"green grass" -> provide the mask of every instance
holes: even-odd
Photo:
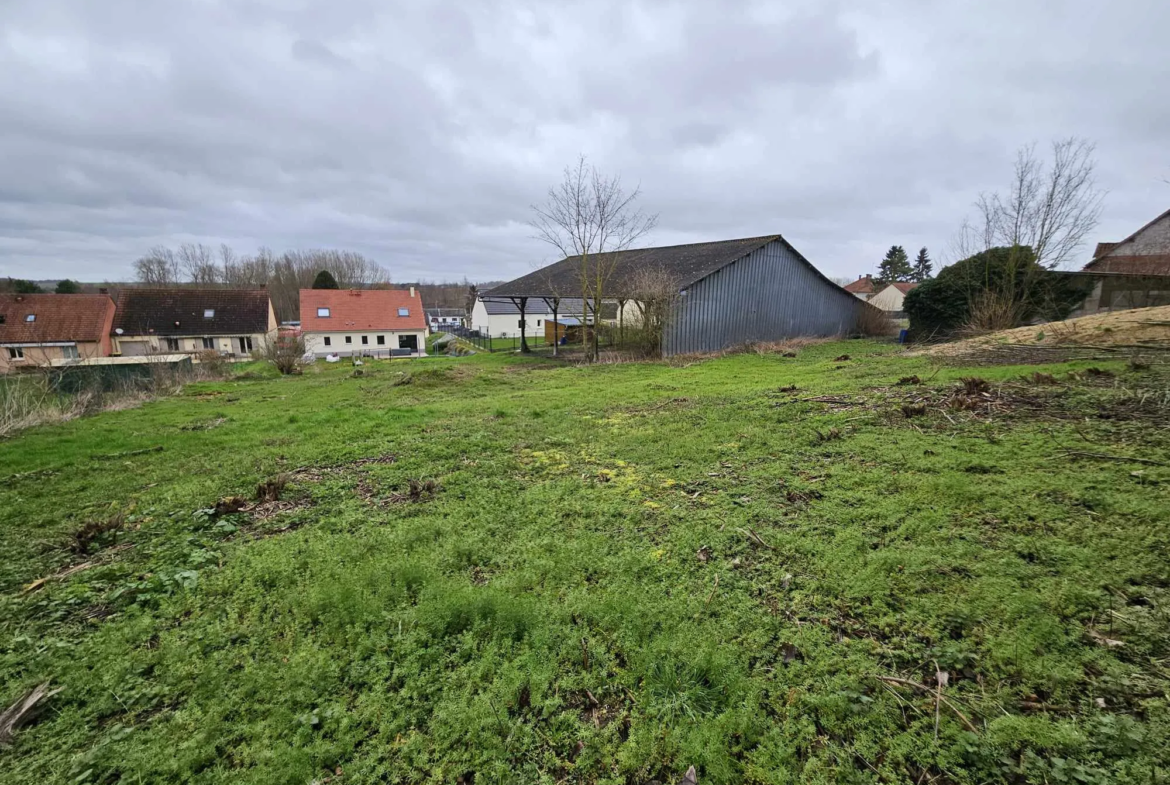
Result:
[[[0,703],[49,678],[63,689],[3,756],[0,782],[160,782],[628,783],[675,782],[694,764],[703,783],[906,782],[1153,782],[1168,779],[1170,468],[1165,367],[1138,372],[1098,363],[1117,378],[1065,376],[1088,365],[937,369],[879,343],[853,342],[806,347],[796,359],[748,354],[691,363],[570,366],[500,354],[349,366],[317,364],[300,377],[277,378],[258,365],[230,382],[192,384],[182,396],[31,431],[0,444]],[[989,415],[942,407],[937,399],[973,373],[1008,391],[1011,403]],[[287,473],[283,505],[268,517],[209,512],[222,496],[253,496],[258,482]],[[950,675],[936,730],[933,694],[876,678],[885,675],[933,687],[936,666]],[[126,525],[78,550],[75,531],[122,514]],[[1019,377],[1035,370],[1056,375],[1059,385],[1026,386]],[[908,396],[932,398],[922,417],[901,413]],[[1062,450],[1144,458],[1148,464],[1065,455]],[[83,563],[93,565],[25,592],[26,585]],[[410,482],[437,481],[437,491],[411,494]],[[921,386],[890,386],[912,373],[930,381]]]

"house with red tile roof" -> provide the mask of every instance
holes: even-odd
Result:
[[[300,325],[307,351],[317,357],[330,355],[382,357],[401,356],[424,356],[428,327],[420,293],[413,286],[407,289],[301,289],[300,294]]]
[[[867,301],[872,297],[877,288],[871,274],[867,274],[863,276],[859,276],[858,280],[844,286],[844,289],[860,299]]]
[[[111,351],[110,332],[115,313],[115,304],[109,296],[104,294],[0,294],[0,374],[24,367],[48,366],[66,361],[108,356]]]

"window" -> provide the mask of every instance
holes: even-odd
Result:
[[[317,310],[317,317],[322,318],[327,318],[331,316],[329,307],[318,307]]]
[[[383,335],[379,335],[376,337],[376,341],[377,345],[385,345],[385,336]]]
[[[361,341],[362,345],[368,345],[368,336],[363,336],[361,337]]]
[[[202,348],[205,350],[210,350],[214,349],[214,338],[204,337],[202,340]]]
[[[36,318],[36,314],[29,314],[25,317],[25,321],[29,323],[35,322]]]
[[[323,341],[325,346],[331,346],[331,337],[327,336],[326,335],[323,339]]]
[[[215,309],[205,309],[203,313],[204,318],[207,319],[214,318],[215,314]]]
[[[351,344],[352,342],[352,337],[350,336],[345,336],[345,343],[347,344]]]
[[[166,338],[166,346],[168,351],[176,352],[180,350],[180,340],[176,338]]]
[[[403,317],[407,317],[410,313],[409,308],[401,307],[398,310],[398,316]]]
[[[64,359],[79,359],[79,353],[76,345],[62,347],[62,355]]]
[[[18,347],[10,347],[8,350],[10,360],[16,360],[23,359],[24,357],[23,349]]]
[[[4,324],[6,320],[6,315],[2,313],[0,313],[0,324]]]
[[[243,336],[238,339],[240,353],[243,354],[250,353],[253,349],[253,342],[251,336]]]
[[[539,327],[541,326],[541,320],[539,319],[537,320],[536,321],[536,326]]]

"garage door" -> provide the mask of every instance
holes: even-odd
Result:
[[[149,354],[149,343],[146,341],[122,341],[119,344],[123,356],[144,356]]]

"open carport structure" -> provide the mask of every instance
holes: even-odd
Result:
[[[798,336],[830,336],[851,333],[856,327],[860,312],[867,305],[828,279],[779,234],[752,238],[630,250],[594,255],[585,260],[580,256],[569,257],[492,289],[484,298],[515,303],[520,312],[521,351],[528,351],[524,318],[529,302],[540,299],[555,315],[562,300],[582,296],[582,268],[592,264],[590,277],[596,279],[597,268],[605,270],[604,299],[618,301],[620,311],[642,296],[638,286],[639,274],[647,270],[661,271],[677,289],[677,297],[662,337],[663,355],[715,351],[750,342],[778,340]]]

